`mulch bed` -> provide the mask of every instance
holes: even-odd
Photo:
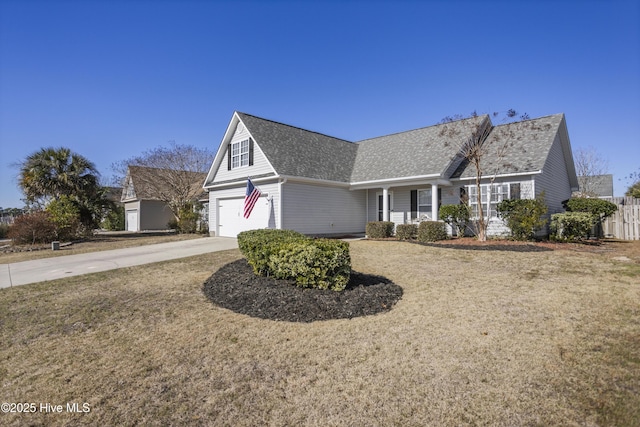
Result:
[[[223,266],[203,284],[203,291],[210,301],[219,306],[248,316],[278,321],[299,322],[310,322],[322,320],[351,318],[376,314],[389,311],[403,295],[403,289],[385,277],[365,274],[352,271],[350,281],[346,289],[341,292],[297,287],[294,281],[273,279],[255,275],[245,258]]]

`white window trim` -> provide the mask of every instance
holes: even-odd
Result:
[[[418,189],[417,200],[417,217],[421,219],[423,215],[431,219],[432,213],[432,188],[424,188],[422,189]],[[428,199],[429,203],[425,205],[420,204],[420,191],[428,191],[429,193]],[[425,211],[421,210],[421,206],[426,206]]]
[[[250,142],[248,138],[247,138],[231,143],[231,170],[249,166],[249,160]],[[245,148],[243,151],[243,143],[247,143]]]
[[[497,214],[492,216],[491,204],[496,205],[502,201],[510,199],[511,184],[519,183],[521,182],[505,182],[503,183],[481,184],[480,192],[481,191],[486,188],[495,188],[499,186],[503,186],[506,187],[506,193],[502,193],[502,198],[492,203],[491,200],[494,195],[499,194],[491,190],[487,195],[487,200],[482,202],[483,213],[485,218],[497,218]],[[477,188],[475,184],[466,186],[466,189],[468,197],[468,201],[472,215],[474,210],[474,208],[477,204],[477,196],[471,192],[475,192]],[[472,216],[472,218],[477,218],[477,216]]]

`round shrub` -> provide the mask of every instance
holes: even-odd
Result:
[[[299,240],[308,240],[307,236],[292,230],[268,229],[256,229],[242,232],[238,234],[237,238],[239,249],[246,258],[256,274],[265,276],[269,275],[269,270],[268,265],[270,256],[279,250],[281,245],[285,243],[290,243]]]
[[[370,238],[374,239],[385,238],[391,237],[393,235],[394,223],[389,221],[373,221],[367,223],[366,228],[366,235]]]
[[[268,264],[270,273],[277,279],[294,279],[299,287],[309,287],[339,291],[344,290],[349,281],[351,269],[349,247],[346,242],[326,239],[307,239],[282,244],[277,252],[270,256]]]
[[[417,239],[421,242],[430,242],[447,239],[447,235],[445,226],[445,222],[429,221],[424,221],[419,224],[418,230],[418,235]]]
[[[396,228],[396,238],[400,240],[411,240],[417,237],[418,230],[418,226],[415,224],[399,224]]]
[[[551,215],[551,222],[550,226],[552,238],[560,240],[568,240],[573,241],[588,238],[593,222],[593,215],[587,212],[565,212]]]

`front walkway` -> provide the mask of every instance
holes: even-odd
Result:
[[[40,259],[9,264],[0,264],[0,288],[4,288],[85,274],[187,257],[219,251],[238,248],[236,238],[212,237],[201,238],[197,239],[97,252]]]

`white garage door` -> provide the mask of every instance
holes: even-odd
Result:
[[[263,196],[258,199],[250,216],[247,220],[243,215],[244,207],[244,198],[225,199],[218,201],[218,217],[219,235],[227,237],[236,237],[238,233],[246,230],[268,228],[270,204],[266,197]]]
[[[133,211],[128,211],[126,212],[127,216],[126,215],[127,225],[127,231],[138,231],[137,218],[138,220],[138,211],[136,210],[131,210]]]

